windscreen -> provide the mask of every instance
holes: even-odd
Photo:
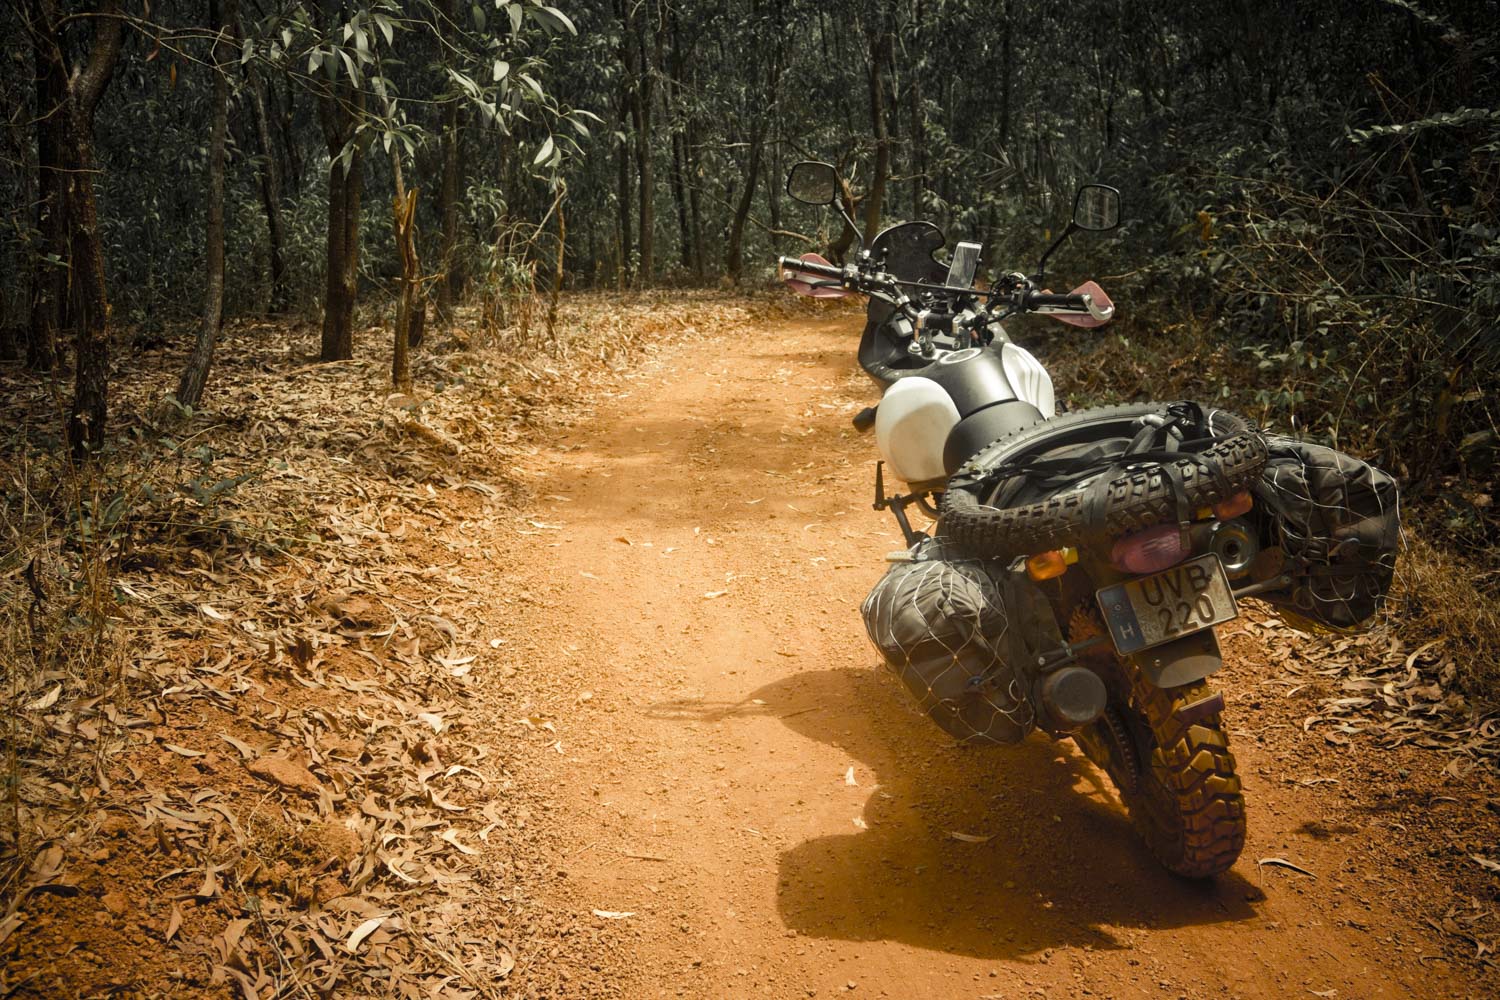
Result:
[[[934,259],[934,254],[947,243],[943,232],[931,222],[910,222],[891,227],[880,233],[871,243],[872,255],[887,272],[902,280],[942,283],[947,276],[947,268]],[[892,307],[873,297],[867,306],[867,316],[872,322],[883,323],[891,315]]]
[[[930,222],[910,222],[891,227],[879,234],[871,244],[872,254],[888,272],[904,280],[940,283],[946,278],[947,268],[934,259],[934,254],[945,246],[945,237],[941,230]]]

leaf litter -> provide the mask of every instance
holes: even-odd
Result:
[[[462,562],[485,557],[485,538],[505,530],[525,488],[506,478],[542,436],[609,383],[603,371],[680,332],[680,314],[746,326],[752,316],[742,305],[676,293],[614,301],[579,296],[566,305],[559,328],[573,331],[541,355],[486,347],[460,325],[446,344],[413,360],[421,397],[387,406],[386,368],[378,356],[330,365],[298,363],[282,327],[250,322],[227,327],[208,407],[177,428],[156,423],[161,358],[122,360],[113,420],[139,448],[121,445],[119,515],[109,541],[125,695],[106,697],[76,676],[44,670],[8,693],[13,732],[30,751],[17,782],[19,827],[1,829],[0,996],[34,975],[69,996],[156,982],[180,968],[173,995],[302,995],[494,996],[522,958],[544,979],[549,936],[577,931],[528,895],[523,875],[529,803],[507,772],[509,735],[481,730],[469,674],[506,653],[465,610],[478,604]],[[52,412],[45,383],[0,373],[0,426],[11,426],[0,474],[42,459],[48,444],[30,435],[28,414]],[[61,533],[27,555],[59,581],[78,558]],[[76,940],[97,901],[81,888],[103,886],[111,923]],[[0,600],[28,600],[21,575],[0,573]],[[479,867],[479,844],[504,845],[510,863]],[[316,331],[304,324],[289,339],[293,350],[307,351]],[[530,531],[567,532],[566,524],[537,520]],[[556,731],[550,720],[525,718],[526,726]]]

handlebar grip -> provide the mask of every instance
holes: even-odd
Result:
[[[844,272],[841,268],[831,265],[826,265],[804,260],[800,258],[782,256],[777,258],[779,269],[797,271],[834,280],[842,280]]]
[[[1027,309],[1050,308],[1059,308],[1083,312],[1089,312],[1089,304],[1088,297],[1081,294],[1061,293],[1031,292],[1026,296],[1025,305]]]

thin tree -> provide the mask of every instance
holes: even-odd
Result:
[[[237,0],[209,0],[209,13],[216,32],[212,50],[214,85],[214,108],[207,166],[207,216],[205,242],[205,289],[202,314],[194,346],[181,374],[176,394],[177,401],[184,406],[196,406],[201,400],[223,320],[225,264],[225,229],[224,214],[226,139],[229,98],[229,77],[234,51],[232,34],[237,17]]]

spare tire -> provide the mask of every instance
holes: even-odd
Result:
[[[1183,517],[1184,507],[1195,509],[1218,503],[1248,489],[1268,459],[1265,441],[1246,419],[1222,410],[1203,410],[1204,434],[1212,440],[1200,450],[1183,452],[1181,458],[1132,463],[1082,486],[1035,502],[1000,509],[980,503],[993,471],[1003,465],[1095,440],[1133,436],[1147,417],[1168,417],[1174,406],[1157,403],[1103,407],[1079,411],[1024,427],[991,443],[961,467],[950,480],[942,501],[942,531],[950,539],[980,556],[1004,559],[1118,536]]]

